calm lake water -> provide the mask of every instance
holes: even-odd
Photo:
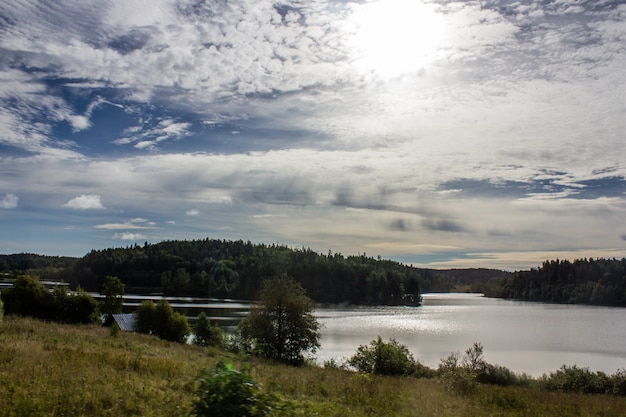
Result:
[[[340,361],[353,355],[360,344],[368,344],[379,335],[386,341],[391,337],[408,346],[417,360],[430,367],[437,367],[441,359],[456,351],[461,353],[475,342],[483,343],[485,360],[491,363],[504,366],[516,372],[523,372],[535,376],[557,370],[562,364],[579,366],[611,374],[620,369],[626,369],[626,308],[560,305],[512,301],[487,298],[479,294],[424,294],[422,307],[317,307],[315,314],[322,326],[321,348],[316,355],[319,363],[332,358]],[[179,297],[166,297],[174,308],[193,319],[202,311],[228,330],[232,330],[250,309],[250,302]],[[126,312],[134,311],[142,300],[155,298],[152,296],[126,294],[124,302]]]
[[[441,359],[456,351],[462,352],[476,342],[483,343],[485,359],[490,363],[505,366],[511,370],[537,376],[557,370],[562,364],[588,367],[592,370],[613,373],[619,369],[626,369],[626,309],[618,308],[545,304],[492,299],[476,294],[423,294],[424,301],[422,307],[374,307],[317,309],[316,314],[322,325],[322,347],[317,356],[320,362],[330,358],[342,359],[353,355],[360,344],[367,344],[379,335],[385,340],[393,338],[406,345],[418,361],[435,368]]]

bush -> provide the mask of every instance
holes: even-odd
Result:
[[[191,331],[191,329],[186,319],[182,314],[173,311],[172,307],[167,300],[161,300],[156,305],[152,300],[142,302],[135,313],[136,321],[135,330],[139,332],[154,335],[166,340],[183,343]]]
[[[580,368],[575,365],[571,366],[563,365],[560,369],[552,373],[548,376],[543,376],[543,383],[546,389],[558,391],[582,393],[611,393],[614,389],[614,385],[610,378],[604,372],[592,372],[587,368]]]
[[[231,366],[220,362],[214,367],[203,371],[198,379],[199,386],[196,392],[197,398],[193,404],[195,416],[204,417],[234,417],[265,416],[270,415],[275,399],[261,391],[260,387],[249,375],[246,371],[237,371]]]
[[[616,395],[626,396],[626,370],[621,369],[611,376],[612,388],[612,393]]]
[[[2,323],[4,315],[4,305],[1,296],[1,292],[0,295],[0,323]]]
[[[220,347],[224,345],[224,333],[220,327],[216,324],[212,324],[204,312],[201,312],[198,316],[194,328],[194,334],[193,343],[202,346],[211,346]]]
[[[529,377],[520,377],[508,368],[498,365],[486,364],[482,372],[477,375],[477,379],[480,383],[504,386],[525,385],[529,384]]]
[[[69,293],[65,287],[58,286],[51,292],[41,283],[38,278],[27,275],[20,275],[15,281],[12,288],[7,289],[2,292],[2,298],[5,304],[5,308],[8,313],[23,316],[29,316],[41,319],[73,324],[82,323],[91,323],[97,321],[97,302],[79,287],[76,293]]]
[[[416,370],[416,362],[406,346],[401,344],[392,338],[389,342],[383,342],[380,335],[377,340],[373,340],[369,345],[363,345],[359,346],[355,355],[348,359],[348,364],[354,367],[360,372],[384,375],[413,375]]]

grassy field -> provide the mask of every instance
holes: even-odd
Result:
[[[542,391],[531,388],[506,388],[481,385],[477,391],[468,396],[457,395],[447,391],[438,380],[368,376],[340,370],[314,367],[294,368],[254,358],[247,358],[212,349],[166,342],[150,336],[124,333],[113,337],[107,329],[94,326],[67,326],[24,318],[6,317],[0,328],[0,416],[187,416],[191,414],[197,375],[201,369],[215,365],[219,361],[232,363],[236,368],[247,367],[265,391],[275,393],[292,405],[280,415],[311,416],[531,416],[626,416],[626,398],[604,395],[584,395]]]

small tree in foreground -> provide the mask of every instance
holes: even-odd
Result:
[[[305,352],[315,353],[320,346],[319,341],[320,337],[319,324],[312,314],[313,306],[312,300],[306,296],[305,291],[300,285],[286,275],[263,282],[260,297],[260,304],[252,308],[248,317],[241,322],[239,329],[244,345],[248,346],[263,356],[292,364],[302,364]]]

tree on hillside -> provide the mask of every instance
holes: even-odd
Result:
[[[191,331],[191,329],[185,317],[181,314],[174,311],[167,300],[163,299],[156,304],[151,300],[142,302],[135,313],[136,321],[135,326],[135,330],[139,332],[154,335],[166,340],[183,343]]]
[[[306,296],[305,291],[302,286],[284,274],[276,278],[263,282],[260,297],[260,304],[252,308],[249,315],[240,325],[241,336],[261,355],[295,365],[303,363],[305,352],[315,353],[320,346],[319,341],[320,337],[319,324],[312,314],[313,306],[312,300]]]
[[[205,313],[201,312],[198,316],[194,328],[194,334],[193,343],[202,346],[222,346],[224,339],[224,331],[216,324],[212,323]]]
[[[101,301],[100,310],[105,317],[105,324],[110,325],[113,321],[112,314],[122,313],[123,301],[123,297],[125,293],[125,286],[117,276],[107,276],[104,281],[101,291],[101,295],[105,298]]]

